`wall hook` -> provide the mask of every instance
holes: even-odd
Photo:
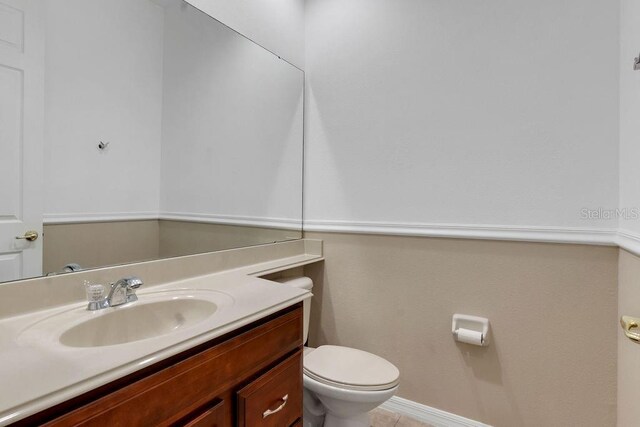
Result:
[[[634,59],[634,70],[636,71],[640,71],[640,53],[639,56],[635,58]]]
[[[98,147],[100,150],[104,150],[107,149],[110,143],[111,142],[106,142],[100,141],[98,145]]]

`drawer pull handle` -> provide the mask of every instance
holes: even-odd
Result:
[[[288,399],[288,394],[284,396],[281,399],[283,402],[279,407],[273,410],[266,410],[263,414],[263,419],[280,411],[283,410],[287,403]]]

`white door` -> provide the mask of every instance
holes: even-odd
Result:
[[[44,91],[44,44],[41,0],[0,0],[0,282],[42,275],[42,186]],[[16,236],[24,236],[28,230],[35,230],[40,236],[36,241],[18,240]]]

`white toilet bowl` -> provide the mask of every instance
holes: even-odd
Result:
[[[398,389],[399,371],[394,365],[382,358],[370,353],[346,347],[326,345],[314,349],[305,347],[303,363],[304,408],[303,427],[370,427],[369,412],[393,396]],[[311,291],[313,284],[310,278],[304,277],[278,279],[279,282]],[[306,300],[304,306],[304,341],[306,342],[309,326],[310,301]]]
[[[305,393],[304,405],[305,409],[304,427],[370,427],[368,412],[374,409],[393,396],[397,390],[399,373],[396,367],[382,358],[366,352],[345,347],[333,346],[322,346],[317,349],[305,349],[305,356],[303,382]],[[320,417],[324,412],[324,420]]]

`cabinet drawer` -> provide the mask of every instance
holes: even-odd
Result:
[[[187,419],[177,424],[186,427],[224,427],[225,405],[224,401],[218,399],[200,411]]]
[[[302,353],[298,349],[296,353],[260,377],[238,392],[238,426],[243,427],[276,427],[289,426],[295,423],[302,415]]]

